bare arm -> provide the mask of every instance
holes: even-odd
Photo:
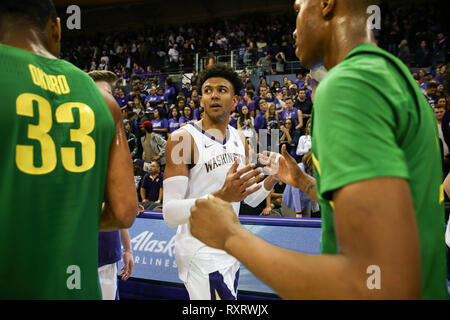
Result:
[[[392,178],[378,178],[362,181],[346,186],[334,192],[333,199],[335,207],[334,218],[340,252],[335,255],[309,255],[276,247],[255,236],[240,225],[237,217],[232,215],[227,205],[218,199],[197,201],[196,206],[192,208],[191,223],[191,233],[210,246],[225,250],[239,260],[259,278],[272,288],[282,297],[288,299],[419,299],[421,294],[421,266],[420,247],[416,219],[408,182],[404,179]],[[367,274],[368,266],[379,266],[381,274],[381,288],[376,290],[370,290],[367,285],[370,274]],[[267,268],[274,264],[278,268]]]
[[[303,120],[302,111],[300,110],[298,110],[298,117],[299,123],[296,127],[296,128],[298,131],[301,127],[302,129],[303,124]]]
[[[140,191],[142,202],[145,202],[147,200],[146,197],[146,189],[141,187],[140,190]]]
[[[116,101],[107,91],[102,88],[101,83],[97,83],[112,115],[115,125],[115,135],[111,144],[110,148],[105,189],[105,199],[101,214],[100,227],[100,231],[111,231],[119,229],[128,228],[132,225],[138,211],[138,203],[134,180],[132,159],[123,127],[123,119]]]
[[[123,252],[128,252],[132,253],[131,243],[129,234],[128,229],[120,229],[121,242],[123,247]]]

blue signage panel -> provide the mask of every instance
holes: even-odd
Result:
[[[162,213],[147,213],[138,217],[133,225],[129,230],[135,266],[131,277],[135,278],[144,279],[175,283],[183,283],[178,277],[178,272],[175,257],[175,236],[177,228],[169,228],[162,218]],[[241,216],[241,221],[248,230],[263,239],[277,246],[309,254],[320,254],[320,221],[295,219],[287,219],[277,218],[277,220]],[[241,264],[239,290],[263,293],[274,293],[274,291],[260,281],[247,269]],[[119,269],[123,264],[119,261]]]

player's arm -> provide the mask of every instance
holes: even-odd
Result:
[[[224,250],[238,259],[254,274],[272,288],[282,297],[288,299],[419,299],[421,295],[421,268],[420,245],[412,198],[407,180],[399,178],[377,178],[353,183],[335,191],[332,197],[335,207],[334,217],[339,254],[333,255],[309,255],[276,247],[254,235],[241,226],[237,217],[233,216],[227,204],[215,198],[211,201],[199,200],[192,209],[191,226],[191,233],[210,246]],[[371,290],[370,278],[373,274],[373,266],[379,271],[380,287]],[[267,268],[271,265],[277,265],[277,268]]]
[[[123,126],[123,119],[118,105],[114,98],[98,84],[100,90],[107,104],[113,118],[115,125],[115,134],[110,146],[104,198],[104,204],[102,210],[100,222],[100,231],[110,231],[129,228],[134,222],[138,209],[138,201],[135,187],[132,160]]]
[[[196,199],[185,199],[188,187],[189,165],[196,161],[194,158],[194,142],[190,134],[184,130],[178,130],[172,133],[166,144],[165,150],[166,156],[166,165],[164,173],[163,188],[163,217],[167,224],[171,227],[188,223],[190,215],[190,207],[194,204]]]

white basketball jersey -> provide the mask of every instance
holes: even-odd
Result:
[[[197,124],[191,123],[178,130],[186,130],[192,137],[199,153],[199,157],[195,166],[189,170],[189,179],[186,199],[199,198],[219,190],[223,185],[227,174],[236,159],[240,157],[240,162],[238,170],[245,166],[245,149],[237,130],[228,125],[226,139],[223,141],[219,141],[201,129],[200,122]],[[175,243],[175,254],[181,280],[186,281],[189,267],[192,263],[199,269],[206,274],[216,271],[225,267],[230,266],[237,262],[235,258],[229,255],[224,250],[219,250],[209,247],[191,235],[189,224],[185,224],[178,227]],[[240,202],[231,203],[236,215],[239,215]]]

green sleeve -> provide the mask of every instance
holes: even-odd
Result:
[[[409,179],[408,169],[403,151],[397,145],[395,132],[397,128],[395,107],[393,103],[379,94],[380,86],[375,86],[376,80],[367,79],[343,73],[343,75],[336,76],[319,88],[316,97],[313,139],[315,155],[319,162],[321,173],[319,191],[326,199],[331,200],[332,191],[355,182],[378,177],[397,177]]]

